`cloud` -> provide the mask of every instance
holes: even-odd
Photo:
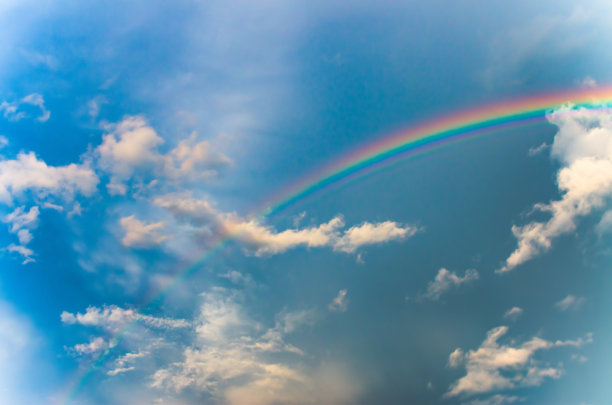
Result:
[[[181,319],[162,318],[149,315],[143,315],[132,309],[125,309],[115,306],[104,306],[103,308],[93,307],[88,307],[84,314],[80,313],[75,314],[65,311],[62,312],[60,317],[62,322],[69,325],[79,324],[86,326],[97,326],[111,332],[117,332],[127,325],[133,323],[140,323],[148,327],[163,330],[169,329],[186,328],[192,326],[188,321]]]
[[[538,146],[529,148],[528,152],[528,156],[535,156],[541,153],[547,149],[550,148],[550,145],[544,142]]]
[[[328,306],[330,311],[339,312],[346,312],[348,308],[349,301],[347,297],[347,289],[341,289],[336,297],[332,301]]]
[[[2,218],[2,222],[10,224],[9,232],[15,233],[24,228],[28,228],[30,229],[35,228],[38,222],[39,211],[39,207],[37,206],[30,207],[29,211],[25,212],[25,206],[19,206],[14,211]]]
[[[96,174],[86,165],[71,164],[64,166],[49,166],[43,161],[38,159],[34,153],[22,153],[17,154],[17,160],[0,160],[0,202],[6,204],[12,204],[14,199],[21,196],[27,191],[32,191],[41,199],[51,195],[70,200],[78,193],[88,196],[95,191],[98,181]]]
[[[0,104],[0,112],[3,112],[4,117],[10,121],[20,121],[21,119],[28,118],[31,116],[29,111],[24,110],[24,107],[31,106],[38,108],[38,115],[35,119],[41,122],[46,122],[50,117],[51,112],[46,109],[43,97],[37,93],[32,93],[17,101],[10,102],[4,101]]]
[[[122,240],[122,244],[127,247],[148,248],[152,248],[157,246],[167,239],[167,236],[159,234],[159,230],[163,229],[165,225],[164,222],[159,222],[146,224],[138,220],[133,215],[128,217],[124,217],[120,219],[120,224],[125,234]]]
[[[113,376],[134,370],[136,368],[132,364],[137,360],[145,357],[151,354],[147,351],[141,351],[134,353],[128,353],[116,359],[114,363],[115,368],[111,369],[107,371],[107,375]]]
[[[585,297],[577,297],[573,295],[569,295],[561,300],[555,303],[555,308],[561,311],[566,311],[570,310],[575,311],[581,308],[585,301]]]
[[[465,270],[464,276],[458,276],[455,272],[451,272],[444,268],[441,268],[433,281],[429,283],[426,293],[419,297],[434,301],[439,299],[444,294],[452,289],[460,287],[461,285],[469,283],[478,279],[479,275],[477,271],[472,269]]]
[[[325,223],[315,226],[277,231],[273,227],[263,224],[256,219],[243,219],[235,213],[226,213],[217,211],[208,201],[172,194],[155,198],[155,204],[166,209],[180,222],[190,225],[195,231],[194,237],[209,244],[213,244],[222,238],[233,237],[258,256],[277,254],[299,246],[312,247],[321,247],[328,246],[335,250],[350,253],[363,246],[407,238],[415,234],[418,228],[406,226],[390,221],[379,223],[370,223],[366,222],[358,226],[354,226],[343,232],[341,230],[345,225],[342,216],[337,216]]]
[[[34,252],[25,246],[34,238],[32,237],[31,230],[36,228],[38,224],[39,209],[38,206],[31,207],[29,211],[25,212],[25,206],[18,207],[12,212],[2,218],[2,222],[9,224],[9,231],[17,235],[19,241],[19,245],[11,244],[6,248],[8,251],[20,254],[24,258],[23,265],[34,261],[33,256]]]
[[[30,249],[25,246],[21,245],[10,244],[5,248],[7,251],[20,254],[24,259],[22,263],[24,265],[35,261],[34,257],[33,259],[34,254],[33,250]]]
[[[312,311],[281,312],[276,318],[275,325],[262,332],[260,325],[248,317],[241,302],[242,293],[217,287],[202,295],[203,300],[196,329],[197,336],[193,344],[183,350],[182,359],[156,371],[151,380],[152,387],[179,393],[189,388],[211,395],[214,400],[231,405],[316,404],[349,404],[354,397],[357,387],[346,375],[345,371],[336,366],[326,365],[310,370],[303,365],[293,364],[304,355],[301,350],[286,342],[287,337],[303,326],[312,322]],[[277,352],[276,356],[269,355]]]
[[[582,79],[581,84],[584,87],[593,88],[597,87],[597,83],[596,80],[589,76],[587,76]]]
[[[8,139],[5,136],[1,135],[0,136],[0,149],[2,149],[6,147],[9,143]]]
[[[503,273],[511,270],[551,248],[553,239],[576,230],[576,220],[594,211],[605,207],[609,198],[612,194],[612,109],[605,107],[590,109],[568,105],[548,114],[548,120],[559,128],[552,146],[551,154],[563,165],[557,174],[557,185],[562,195],[561,199],[545,204],[536,204],[534,209],[550,214],[550,220],[543,222],[535,221],[522,226],[512,226],[512,232],[518,241],[517,248],[512,252],[498,272]]]
[[[397,223],[390,220],[375,224],[366,222],[361,225],[352,227],[345,231],[343,235],[335,242],[334,249],[350,253],[362,246],[381,243],[394,240],[400,240],[412,236],[417,232],[417,228],[411,227],[402,227]]]
[[[215,151],[207,141],[198,142],[195,132],[188,138],[179,142],[177,146],[166,154],[162,154],[158,148],[165,142],[142,116],[129,116],[116,124],[107,126],[108,133],[103,136],[102,142],[95,151],[99,168],[111,175],[110,181],[107,187],[111,194],[125,194],[127,190],[127,182],[134,176],[158,178],[162,176],[175,181],[186,181],[207,179],[217,174],[219,170],[231,162],[229,158]]]
[[[515,306],[505,312],[504,317],[509,319],[514,320],[518,319],[523,313],[524,312],[522,308],[518,307]]]
[[[499,326],[488,331],[487,336],[478,349],[469,351],[465,354],[460,348],[453,351],[449,357],[449,366],[454,367],[465,366],[467,374],[451,385],[449,391],[444,395],[446,398],[488,393],[501,390],[509,390],[529,386],[539,386],[547,379],[559,379],[563,372],[561,365],[553,366],[536,360],[535,356],[537,352],[557,347],[568,346],[577,348],[592,341],[592,335],[588,333],[585,339],[548,341],[538,337],[533,338],[521,344],[514,343],[507,345],[499,344],[498,340],[508,332],[508,326]]]
[[[72,351],[79,355],[92,355],[98,353],[107,349],[109,345],[104,339],[100,337],[96,337],[91,339],[89,343],[77,344],[70,349]]]

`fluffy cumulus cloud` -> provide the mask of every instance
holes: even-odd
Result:
[[[454,350],[449,357],[449,367],[465,366],[466,374],[453,384],[445,395],[447,398],[460,396],[465,397],[492,393],[496,391],[507,390],[530,386],[539,386],[547,379],[559,379],[564,372],[560,365],[551,365],[535,359],[537,352],[563,346],[578,348],[584,344],[592,342],[592,337],[589,333],[584,339],[548,341],[539,337],[535,337],[523,343],[500,344],[499,340],[508,332],[508,327],[502,326],[492,329],[487,333],[487,337],[477,349],[466,352],[459,348]]]
[[[542,204],[538,204],[533,208],[551,215],[547,221],[534,221],[525,225],[512,227],[512,232],[518,241],[518,246],[509,256],[498,272],[506,272],[512,270],[521,264],[550,249],[555,238],[573,232],[576,228],[578,219],[606,207],[612,195],[612,109],[607,107],[591,108],[578,107],[567,105],[549,114],[547,119],[558,127],[551,150],[551,155],[561,163],[561,167],[557,174],[557,184],[561,195],[561,199]]]
[[[125,194],[127,190],[127,183],[134,175],[142,180],[151,180],[160,176],[176,181],[207,178],[216,175],[218,170],[230,163],[229,158],[215,151],[207,141],[198,141],[195,134],[180,142],[175,148],[164,154],[159,149],[164,141],[142,116],[125,117],[121,122],[107,127],[108,132],[103,136],[102,142],[96,149],[97,163],[100,169],[110,174],[110,182],[106,185],[111,194]]]
[[[165,224],[163,222],[159,222],[147,224],[140,221],[132,215],[133,216],[124,217],[120,219],[120,224],[125,234],[122,239],[122,243],[124,246],[144,248],[148,248],[155,247],[162,243],[167,237],[158,232],[163,229]]]
[[[98,177],[91,168],[83,164],[71,164],[64,166],[50,166],[36,157],[35,153],[19,153],[15,159],[0,160],[0,202],[6,204],[12,204],[14,199],[20,197],[27,192],[32,192],[36,198],[42,199],[48,196],[54,196],[71,201],[77,193],[87,196],[94,192],[98,183]]]
[[[46,109],[43,96],[37,93],[33,93],[24,97],[17,101],[8,102],[4,100],[0,105],[0,112],[2,112],[4,117],[10,121],[19,121],[25,118],[31,118],[34,116],[37,121],[41,122],[45,122],[49,119],[51,114],[49,110]]]
[[[347,289],[341,289],[336,297],[332,301],[328,306],[330,311],[341,312],[346,312],[348,308],[349,301],[347,297]]]
[[[185,349],[181,360],[159,370],[153,375],[151,387],[178,393],[190,388],[211,395],[215,401],[231,405],[304,404],[341,404],[350,403],[356,393],[356,384],[351,383],[345,372],[334,366],[323,366],[312,370],[299,362],[305,353],[287,342],[288,338],[299,329],[312,322],[312,311],[282,312],[277,315],[274,326],[264,329],[256,322],[249,318],[241,301],[241,293],[216,287],[203,295],[195,342]]]
[[[258,256],[281,253],[293,248],[301,246],[308,247],[322,247],[327,246],[337,251],[352,252],[363,246],[408,238],[417,232],[417,228],[390,221],[379,223],[372,223],[366,222],[343,231],[345,224],[342,216],[337,216],[325,223],[315,226],[278,231],[270,226],[263,224],[258,219],[245,219],[234,213],[226,213],[218,211],[208,201],[172,194],[159,197],[154,200],[155,204],[166,209],[180,222],[188,224],[192,228],[197,239],[209,244],[228,236],[233,237]]]
[[[479,279],[479,275],[477,271],[472,269],[467,269],[462,277],[444,268],[441,268],[433,281],[431,281],[428,285],[427,291],[419,297],[420,299],[437,300],[444,294],[451,290]]]

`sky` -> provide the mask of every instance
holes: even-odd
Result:
[[[610,403],[612,275],[612,51],[612,6],[606,1],[336,1],[152,1],[0,0],[0,403],[12,405],[188,404],[235,405],[322,404],[412,404],[487,405],[520,404],[604,405]],[[534,119],[485,129],[483,133],[382,159],[348,176],[326,178],[396,135],[461,113],[559,93]],[[571,96],[592,91],[606,97],[578,102]]]

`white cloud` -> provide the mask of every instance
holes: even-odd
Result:
[[[0,149],[2,149],[6,147],[9,143],[8,139],[5,136],[1,135],[0,136]]]
[[[348,303],[349,301],[347,297],[347,289],[341,289],[336,297],[332,301],[328,306],[330,311],[342,312],[346,312],[348,308]]]
[[[551,146],[544,142],[538,146],[529,148],[528,152],[528,156],[535,156],[546,150]]]
[[[587,76],[582,79],[581,84],[584,87],[593,88],[597,87],[597,81],[591,77],[589,76]]]
[[[284,312],[278,315],[274,327],[260,332],[261,326],[249,318],[240,302],[242,295],[235,291],[215,287],[211,292],[202,294],[203,302],[201,307],[199,323],[196,328],[197,338],[193,344],[184,350],[182,360],[159,370],[153,375],[151,386],[180,393],[189,387],[211,394],[215,400],[232,405],[313,404],[350,404],[356,392],[356,384],[351,383],[343,369],[329,365],[311,370],[293,363],[301,358],[302,351],[286,342],[287,337],[303,325],[312,322],[312,313],[308,311]],[[286,355],[269,357],[270,352]]]
[[[28,105],[36,107],[39,110],[36,119],[41,122],[46,122],[50,117],[50,112],[46,109],[43,97],[37,93],[32,93],[17,101],[10,102],[4,101],[0,104],[0,112],[3,112],[4,117],[10,121],[18,121],[22,119],[30,117],[30,112],[25,111],[23,107]]]
[[[151,354],[147,351],[140,351],[135,353],[127,353],[121,356],[114,361],[114,368],[107,371],[107,375],[113,376],[135,370],[135,366],[132,365],[134,362],[147,356]]]
[[[518,319],[523,313],[524,312],[522,308],[516,306],[512,308],[505,312],[504,317],[509,319],[514,320]]]
[[[577,297],[573,295],[569,295],[554,304],[556,308],[561,311],[566,311],[570,310],[575,311],[581,308],[585,301],[585,297]]]
[[[96,174],[86,165],[71,164],[64,166],[49,166],[43,161],[38,159],[34,153],[19,153],[16,160],[0,160],[0,202],[6,204],[12,204],[13,200],[27,191],[33,191],[39,199],[51,195],[70,200],[78,193],[88,196],[95,191],[98,181]]]
[[[25,206],[19,206],[14,211],[2,218],[2,222],[10,224],[10,232],[14,233],[18,232],[21,228],[35,228],[37,225],[39,213],[39,209],[37,205],[30,208],[26,213]]]
[[[551,150],[551,155],[561,162],[562,166],[557,175],[557,184],[562,195],[561,199],[545,204],[538,204],[533,208],[551,214],[550,220],[543,222],[532,222],[523,226],[513,226],[512,231],[518,241],[517,249],[512,252],[498,272],[506,272],[544,252],[551,248],[553,239],[576,230],[576,220],[594,211],[605,207],[612,193],[612,109],[605,107],[590,109],[568,105],[557,110],[548,115],[549,121],[558,127]]]
[[[188,138],[179,142],[177,146],[166,154],[162,154],[158,148],[165,142],[142,116],[125,118],[117,124],[107,126],[109,132],[103,136],[103,141],[96,149],[99,167],[111,175],[110,183],[106,186],[111,194],[125,194],[127,190],[127,182],[135,175],[143,176],[147,174],[156,177],[162,176],[175,181],[199,180],[208,178],[217,174],[218,170],[230,163],[229,158],[215,151],[207,141],[198,141],[195,133]]]
[[[126,190],[123,182],[129,179],[137,168],[146,167],[154,167],[160,163],[162,158],[157,149],[164,141],[157,134],[153,128],[147,125],[146,121],[141,117],[126,117],[123,121],[113,126],[108,126],[112,131],[103,136],[103,142],[95,149],[99,157],[98,164],[100,168],[112,174],[109,191],[124,195]]]
[[[19,245],[11,244],[6,248],[9,252],[18,253],[24,258],[23,265],[34,261],[34,252],[26,246],[33,238],[31,230],[36,228],[38,224],[39,209],[38,206],[33,206],[26,213],[25,206],[20,206],[13,211],[2,218],[2,222],[9,224],[9,232],[16,234],[19,241]]]
[[[417,229],[411,226],[406,226],[390,221],[379,223],[370,223],[366,222],[358,226],[354,226],[343,232],[341,230],[345,225],[342,216],[336,216],[326,223],[299,229],[287,229],[279,232],[272,227],[263,224],[256,219],[243,219],[235,213],[225,213],[217,211],[208,201],[176,195],[165,195],[154,200],[155,204],[166,209],[179,221],[187,224],[194,228],[194,237],[201,241],[213,244],[219,239],[231,236],[237,239],[247,248],[254,251],[257,256],[281,253],[298,246],[313,247],[320,247],[329,246],[335,250],[350,253],[362,246],[406,238],[415,234]]]
[[[125,326],[131,323],[137,322],[151,328],[162,329],[167,329],[186,328],[191,326],[190,322],[182,319],[176,319],[155,317],[150,315],[143,315],[132,309],[125,309],[115,306],[104,306],[103,308],[93,307],[88,307],[84,314],[80,313],[73,314],[66,311],[62,312],[60,317],[62,322],[69,325],[78,324],[86,326],[97,326],[102,328],[111,332],[116,332],[120,330]]]
[[[160,235],[159,231],[165,227],[164,222],[159,222],[146,224],[138,220],[133,215],[128,217],[124,217],[120,219],[120,224],[125,234],[122,239],[122,243],[124,246],[141,248],[151,248],[160,245],[168,237],[164,235]]]
[[[96,337],[91,339],[89,343],[77,344],[69,350],[73,351],[79,355],[90,355],[95,354],[107,349],[109,345],[104,339],[100,337]]]
[[[345,231],[343,235],[335,241],[334,248],[341,251],[348,252],[353,252],[358,248],[365,245],[377,244],[394,240],[400,240],[412,236],[417,232],[417,228],[411,227],[404,227],[397,223],[392,221],[385,221],[375,224],[366,222],[358,226],[354,226]]]
[[[444,294],[454,288],[457,288],[464,284],[469,283],[478,279],[479,275],[477,271],[472,269],[466,270],[463,276],[458,276],[455,272],[451,272],[444,268],[441,268],[433,281],[429,283],[426,293],[420,297],[434,301],[439,299]]]
[[[497,341],[509,331],[505,325],[490,330],[479,348],[465,353],[460,349],[453,351],[449,357],[449,365],[453,367],[465,365],[467,373],[451,386],[445,397],[467,396],[503,390],[509,390],[527,386],[539,386],[547,379],[557,379],[561,377],[563,370],[560,365],[554,366],[538,361],[534,357],[538,351],[564,346],[580,347],[584,344],[592,342],[592,337],[589,333],[585,339],[548,341],[538,337],[533,338],[521,344],[514,343],[507,345],[501,344]]]

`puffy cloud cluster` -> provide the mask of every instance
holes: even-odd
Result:
[[[562,198],[546,204],[538,204],[533,208],[550,214],[550,218],[543,222],[535,221],[522,226],[513,226],[512,231],[518,241],[518,246],[510,255],[498,272],[507,272],[551,248],[553,239],[576,230],[576,220],[606,207],[612,195],[612,109],[607,107],[593,108],[576,107],[567,105],[549,114],[547,119],[558,127],[551,150],[551,155],[563,165],[557,174],[557,184]]]
[[[163,155],[158,148],[165,142],[142,116],[125,118],[117,124],[107,126],[109,132],[103,136],[102,142],[96,149],[97,165],[104,171],[110,174],[110,181],[107,187],[111,194],[125,194],[127,190],[127,183],[134,175],[147,180],[147,175],[156,178],[161,176],[176,181],[181,181],[208,178],[217,174],[218,170],[227,165],[231,162],[229,158],[213,150],[212,146],[206,141],[198,141],[195,134],[179,142],[178,146]]]
[[[454,272],[449,271],[445,268],[441,268],[433,281],[431,281],[428,285],[427,291],[419,298],[424,299],[428,299],[434,301],[438,300],[442,295],[453,289],[476,280],[480,277],[476,270],[470,269],[466,270],[463,276],[459,276]]]
[[[50,196],[55,196],[63,199],[70,200],[78,193],[88,196],[94,192],[98,183],[98,177],[89,166],[82,164],[71,164],[64,166],[49,166],[43,161],[38,159],[34,153],[19,153],[15,159],[0,160],[0,203],[12,204],[14,199],[19,197],[28,191],[34,192],[36,197],[41,199]]]
[[[580,347],[584,344],[592,342],[592,337],[589,333],[585,339],[548,341],[538,337],[533,338],[521,344],[506,345],[498,343],[498,340],[508,332],[508,326],[499,326],[488,331],[487,336],[478,349],[465,352],[458,348],[449,355],[449,367],[465,366],[467,373],[451,386],[445,397],[467,396],[488,393],[501,390],[508,390],[528,386],[539,386],[547,379],[559,379],[564,371],[560,366],[552,366],[533,359],[537,352],[563,346]]]
[[[235,291],[215,287],[211,292],[203,294],[199,320],[196,329],[197,334],[196,341],[184,350],[182,360],[159,370],[153,376],[151,386],[173,392],[181,392],[190,387],[207,393],[223,403],[241,405],[304,404],[341,404],[350,403],[356,392],[356,386],[338,369],[323,369],[309,370],[295,363],[303,354],[301,350],[286,342],[288,336],[304,325],[312,322],[313,316],[312,311],[284,312],[278,315],[274,326],[261,332],[261,326],[249,318],[240,302],[241,294]]]
[[[328,246],[337,251],[352,252],[363,246],[408,238],[416,233],[418,229],[411,226],[405,226],[392,221],[377,223],[365,222],[342,231],[345,225],[343,218],[338,216],[323,224],[297,229],[287,229],[279,232],[272,227],[262,224],[258,219],[244,219],[234,213],[226,213],[217,211],[208,201],[177,195],[172,194],[159,197],[154,200],[155,204],[166,209],[180,222],[186,223],[193,228],[197,239],[209,244],[226,237],[231,236],[238,240],[247,248],[254,251],[257,256],[281,253],[298,246],[313,247],[319,247]]]

